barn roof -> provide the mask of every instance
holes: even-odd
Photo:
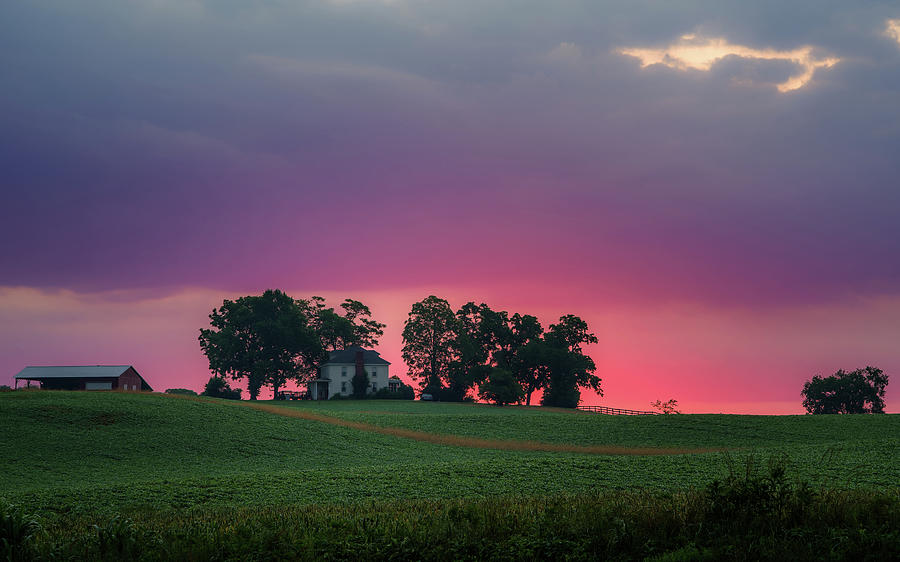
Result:
[[[333,351],[330,352],[329,359],[325,364],[355,364],[356,360],[356,354],[359,350],[363,352],[363,363],[367,365],[388,365],[391,363],[380,357],[379,353],[373,350],[367,350],[360,347],[351,347],[346,349]]]
[[[143,390],[152,390],[140,374],[129,365],[95,365],[93,366],[27,366],[14,377],[20,380],[32,380],[78,378],[100,379],[105,378],[117,378],[130,369],[141,378]]]
[[[132,366],[126,365],[109,366],[103,365],[97,365],[95,366],[28,366],[18,373],[15,378],[20,379],[63,378],[118,378]]]

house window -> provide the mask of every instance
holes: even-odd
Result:
[[[341,377],[346,377],[347,375],[347,369],[346,367],[342,367]]]
[[[377,391],[377,384],[378,383],[374,382],[372,384],[372,389],[373,391]]]
[[[342,382],[341,389],[342,393],[347,391],[347,384],[346,382]]]

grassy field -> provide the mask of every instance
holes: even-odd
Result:
[[[0,393],[0,418],[5,422],[0,438],[0,496],[36,509],[60,511],[210,505],[325,503],[365,499],[474,497],[511,494],[575,493],[600,489],[641,490],[676,490],[703,485],[725,471],[728,457],[787,455],[792,473],[815,484],[833,487],[886,487],[900,483],[900,416],[788,416],[782,417],[703,415],[624,417],[484,405],[378,401],[283,402],[269,403],[281,409],[318,413],[327,421],[300,419],[256,410],[245,403],[183,399],[160,395],[48,392]],[[727,448],[732,452],[648,456],[583,454],[440,445],[327,422],[345,420],[381,427],[396,427],[434,434],[482,438],[515,443],[521,441],[638,447]]]
[[[817,490],[874,490],[896,500],[900,471],[900,416],[735,416],[729,415],[607,416],[537,408],[389,401],[276,402],[255,404],[143,394],[55,392],[32,391],[0,393],[0,499],[39,514],[50,528],[80,528],[118,515],[159,527],[178,517],[217,521],[231,509],[248,509],[271,518],[305,506],[333,506],[354,521],[360,505],[367,509],[408,510],[391,502],[465,502],[457,505],[476,505],[485,498],[527,497],[533,503],[563,497],[576,503],[590,500],[618,504],[616,499],[597,500],[597,494],[656,494],[653,501],[694,493],[754,457],[759,465],[772,458],[783,458],[791,478],[807,481]],[[602,449],[611,446],[618,454],[595,454],[584,451]],[[545,450],[549,446],[573,448],[573,452]]]

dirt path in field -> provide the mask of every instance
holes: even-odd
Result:
[[[297,408],[240,402],[243,405],[261,411],[277,415],[325,423],[365,431],[442,445],[518,451],[568,452],[573,453],[611,455],[674,455],[719,452],[725,449],[705,448],[652,448],[646,447],[636,448],[596,445],[588,446],[517,440],[498,440],[430,433],[394,427],[384,427],[362,422],[353,421]]]

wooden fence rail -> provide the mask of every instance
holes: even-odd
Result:
[[[614,415],[656,415],[658,412],[648,411],[642,411],[601,406],[578,406],[577,409],[583,411],[601,414]]]

